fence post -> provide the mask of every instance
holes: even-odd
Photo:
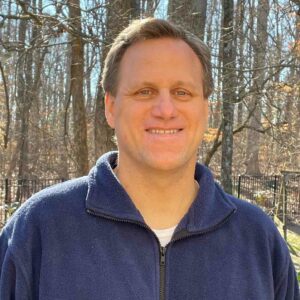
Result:
[[[5,178],[5,203],[8,203],[8,178]]]
[[[5,178],[5,192],[4,207],[5,214],[4,215],[4,222],[6,223],[8,216],[7,203],[8,205],[9,200],[8,191],[9,193],[8,185],[9,183],[8,178]]]
[[[287,240],[287,228],[286,224],[287,218],[286,220],[287,204],[287,191],[286,180],[286,176],[284,176],[284,180],[283,193],[283,228],[284,238],[286,242]]]
[[[239,175],[238,180],[238,198],[240,198],[241,190],[241,175]]]
[[[273,207],[275,207],[276,203],[276,199],[277,185],[277,175],[275,175],[274,186],[274,191],[273,196],[274,194],[273,201]]]

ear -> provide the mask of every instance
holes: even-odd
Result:
[[[105,115],[107,122],[111,128],[114,128],[115,118],[114,113],[115,115],[115,97],[113,97],[110,93],[106,93],[105,96],[104,100],[105,104]]]

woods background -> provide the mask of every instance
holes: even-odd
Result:
[[[134,19],[152,16],[168,19],[183,26],[204,40],[212,50],[215,90],[210,99],[210,113],[209,128],[199,152],[199,160],[210,166],[216,174],[220,174],[226,190],[231,191],[231,174],[277,174],[284,169],[300,170],[300,0],[168,0],[74,0],[58,1],[32,0],[20,1],[0,0],[0,178],[62,178],[66,179],[86,174],[101,154],[116,147],[112,141],[113,132],[105,122],[102,90],[99,85],[104,58],[116,34]]]

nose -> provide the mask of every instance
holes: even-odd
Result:
[[[154,117],[165,119],[171,119],[177,116],[177,109],[174,100],[170,92],[166,90],[159,93],[155,102],[152,109],[152,113]]]

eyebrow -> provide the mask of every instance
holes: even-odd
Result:
[[[130,87],[137,88],[135,87],[146,86],[154,87],[157,85],[153,83],[148,81],[143,81],[141,82],[137,82],[133,83]]]
[[[148,81],[143,81],[141,82],[134,83],[128,87],[131,88],[136,88],[142,86],[156,87],[156,84],[152,82]],[[191,88],[195,89],[197,88],[196,85],[191,82],[187,81],[178,80],[171,86],[189,86]]]
[[[186,81],[182,81],[180,80],[174,83],[176,84],[174,84],[175,86],[179,85],[188,86],[194,89],[196,89],[195,83],[194,85],[192,82]]]

